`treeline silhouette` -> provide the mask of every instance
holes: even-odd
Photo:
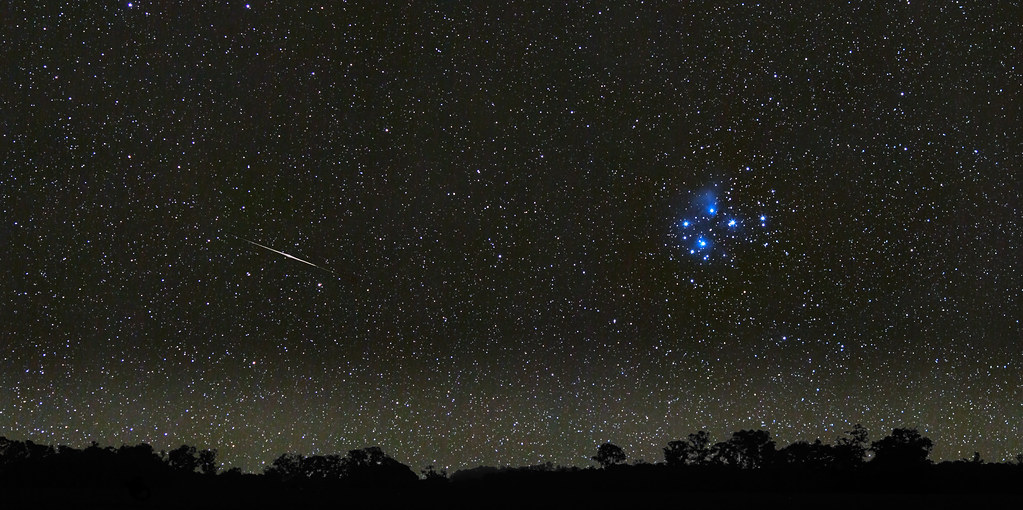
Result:
[[[864,426],[856,425],[833,443],[799,441],[779,448],[767,430],[740,430],[724,441],[713,443],[706,430],[690,434],[684,439],[670,441],[663,449],[663,459],[653,463],[637,460],[629,464],[625,450],[610,442],[598,446],[592,459],[600,468],[559,467],[548,464],[525,467],[482,467],[456,472],[450,478],[452,483],[478,487],[519,486],[581,490],[605,490],[609,488],[638,491],[762,492],[863,493],[961,493],[982,492],[1023,493],[1023,453],[1008,463],[987,463],[975,452],[970,459],[934,463],[928,458],[935,444],[914,429],[897,428],[881,439],[871,442]]]
[[[596,494],[618,491],[639,491],[645,493],[901,493],[934,494],[995,492],[1009,494],[1023,492],[1023,454],[1007,463],[985,463],[977,452],[969,459],[934,463],[928,459],[934,443],[914,429],[900,428],[871,443],[866,429],[858,425],[832,443],[799,441],[779,448],[767,430],[739,430],[723,441],[713,443],[707,431],[695,432],[665,445],[662,459],[653,463],[640,460],[630,462],[626,451],[611,442],[596,446],[592,467],[558,466],[549,463],[522,467],[480,467],[458,471],[450,476],[428,465],[418,474],[374,446],[350,451],[345,455],[303,455],[291,452],[279,456],[260,473],[242,473],[237,467],[221,472],[216,450],[183,445],[171,451],[157,451],[149,444],[104,448],[95,443],[86,448],[56,447],[0,437],[0,487],[8,497],[17,493],[26,504],[35,498],[64,497],[75,501],[83,494],[130,504],[201,494],[209,503],[226,502],[256,506],[294,503],[297,494],[307,503],[331,501],[341,493],[358,498],[372,498],[376,506],[387,506],[387,498],[392,498],[468,494],[524,494],[536,492],[571,494]]]

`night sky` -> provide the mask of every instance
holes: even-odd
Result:
[[[716,441],[739,429],[767,428],[779,443],[835,437],[861,422],[876,440],[897,427],[916,427],[937,443],[932,458],[1003,460],[1023,451],[1023,147],[1021,102],[1023,9],[1019,2],[684,2],[647,5],[463,2],[251,2],[4,2],[0,9],[0,147],[0,436],[76,446],[151,442],[157,449],[187,444],[218,449],[225,465],[256,471],[283,452],[338,453],[375,444],[412,468],[537,464],[589,465],[597,445],[610,439],[633,459],[660,460],[665,443],[705,428]]]

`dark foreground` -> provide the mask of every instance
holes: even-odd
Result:
[[[845,473],[800,471],[762,472],[723,470],[670,469],[662,466],[641,466],[542,473],[528,472],[506,473],[453,482],[448,480],[421,480],[406,484],[288,483],[257,475],[203,477],[199,476],[150,482],[138,477],[119,485],[87,486],[4,485],[4,508],[215,508],[219,509],[364,508],[679,508],[834,508],[842,509],[969,508],[1015,508],[1023,494],[1023,472],[1015,466],[984,466],[944,465],[916,471],[866,470]]]
[[[973,508],[1013,508],[1019,501],[1019,494],[1001,493],[918,494],[862,493],[703,492],[623,491],[592,492],[588,493],[525,491],[518,493],[494,492],[480,493],[453,491],[436,491],[377,494],[355,490],[328,494],[313,491],[301,493],[258,491],[244,493],[227,491],[201,494],[176,492],[157,493],[144,500],[134,498],[125,491],[101,491],[73,490],[57,488],[43,494],[22,492],[5,496],[5,508],[152,508],[156,509],[211,508],[223,509],[360,508],[493,508],[502,509],[569,508],[599,509],[606,508],[819,508],[842,509]]]
[[[866,461],[866,431],[859,426],[836,444],[798,442],[777,450],[767,431],[740,431],[727,441],[711,445],[705,432],[692,434],[684,441],[673,441],[664,449],[666,462],[626,464],[621,449],[609,442],[599,447],[595,459],[602,468],[555,467],[550,464],[521,467],[479,467],[455,472],[450,477],[428,465],[419,475],[375,446],[352,450],[345,454],[312,455],[282,454],[260,474],[245,474],[236,469],[219,472],[215,450],[199,450],[186,444],[169,452],[157,452],[149,445],[78,449],[0,439],[0,508],[145,508],[181,510],[199,508],[236,509],[347,508],[585,508],[834,508],[843,509],[1016,507],[1023,496],[1023,454],[1011,463],[985,463],[977,453],[972,459],[935,464],[927,460],[932,443],[912,429],[896,429],[884,439],[870,443],[871,461]]]

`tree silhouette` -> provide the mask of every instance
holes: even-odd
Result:
[[[687,460],[688,454],[686,447],[686,443],[684,441],[676,440],[674,441],[670,441],[663,450],[666,464],[673,467],[685,465]]]
[[[786,466],[809,469],[827,469],[835,466],[835,447],[822,443],[819,438],[814,442],[798,441],[779,450],[776,454],[776,460]]]
[[[666,463],[671,466],[692,465],[701,465],[707,463],[711,454],[710,435],[705,431],[688,434],[686,441],[678,440],[669,442],[667,447],[663,449]]]
[[[711,447],[707,432],[696,432],[663,448],[668,466],[642,463],[614,468],[627,460],[624,450],[610,442],[600,445],[593,459],[606,469],[557,468],[550,463],[518,467],[483,467],[457,472],[447,479],[444,472],[428,465],[418,485],[434,496],[450,492],[500,489],[545,491],[553,488],[571,491],[607,486],[656,491],[673,486],[686,489],[731,491],[740,486],[751,490],[872,492],[905,490],[953,494],[983,490],[1014,490],[1020,472],[1015,461],[985,462],[978,451],[964,459],[932,465],[928,459],[933,443],[914,429],[894,429],[890,435],[869,444],[875,455],[870,464],[849,471],[845,467],[862,463],[867,444],[866,430],[858,425],[834,443],[798,441],[777,450],[768,430],[742,430]],[[413,471],[375,447],[352,450],[344,455],[317,455],[283,454],[267,467],[263,476],[243,475],[236,467],[221,476],[211,476],[219,470],[215,450],[182,446],[158,456],[149,444],[100,447],[97,443],[82,450],[65,446],[56,447],[0,438],[0,490],[34,490],[45,498],[50,487],[125,493],[138,503],[154,497],[171,497],[189,490],[202,495],[223,486],[233,491],[265,485],[267,490],[316,499],[333,497],[337,490],[370,495],[401,494],[420,480]],[[733,471],[706,465],[709,451],[718,464],[733,466]],[[699,466],[672,470],[669,466]]]
[[[597,455],[591,458],[598,462],[604,469],[614,465],[624,463],[626,459],[626,456],[623,450],[618,446],[612,443],[608,442],[598,446]]]
[[[836,467],[844,469],[854,468],[863,464],[864,460],[869,449],[868,444],[869,435],[867,430],[862,424],[855,424],[852,430],[846,432],[846,435],[838,438],[837,443],[834,448]]]
[[[715,444],[712,450],[712,455],[718,463],[745,469],[757,469],[765,467],[771,462],[775,453],[775,444],[768,431],[760,430],[741,430],[734,433],[728,441]]]
[[[425,480],[432,483],[448,482],[447,471],[442,469],[440,471],[436,470],[435,466],[431,464],[425,467],[421,472]]]
[[[9,440],[5,437],[0,437],[0,466],[15,464],[27,458],[28,454],[25,444],[20,441],[15,441]]]
[[[282,454],[263,470],[267,475],[286,482],[345,480],[355,483],[368,484],[386,484],[409,483],[418,480],[418,476],[407,466],[386,455],[378,446],[349,451],[345,458],[338,455],[315,455],[306,457],[296,453]]]
[[[916,429],[897,428],[892,430],[892,434],[872,443],[871,448],[875,455],[873,462],[880,466],[891,467],[910,467],[929,464],[928,456],[933,446],[933,442],[928,438],[922,436]]]
[[[168,463],[171,468],[178,471],[191,473],[195,471],[199,464],[199,460],[196,455],[196,448],[184,444],[168,453]]]
[[[217,449],[204,449],[199,452],[197,461],[201,472],[207,475],[216,475],[218,470],[216,462]]]
[[[117,454],[121,462],[137,465],[150,465],[158,463],[162,460],[158,456],[151,445],[143,443],[133,446],[123,445],[117,450]]]
[[[300,465],[300,469],[301,477],[308,480],[322,481],[342,479],[346,475],[344,459],[338,455],[334,454],[328,455],[314,455],[302,458]]]
[[[419,478],[412,469],[385,454],[381,448],[375,446],[356,450],[351,450],[343,461],[343,467],[346,479],[358,483],[377,484],[400,484],[416,482]]]
[[[294,480],[305,477],[303,472],[302,465],[304,458],[301,454],[291,453],[285,453],[276,458],[271,464],[264,469],[264,473],[272,477],[285,482]]]

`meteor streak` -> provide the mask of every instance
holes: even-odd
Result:
[[[253,241],[237,236],[233,236],[248,243],[281,255],[287,258],[306,264],[313,267],[336,275],[334,271],[297,257],[287,253]]]

